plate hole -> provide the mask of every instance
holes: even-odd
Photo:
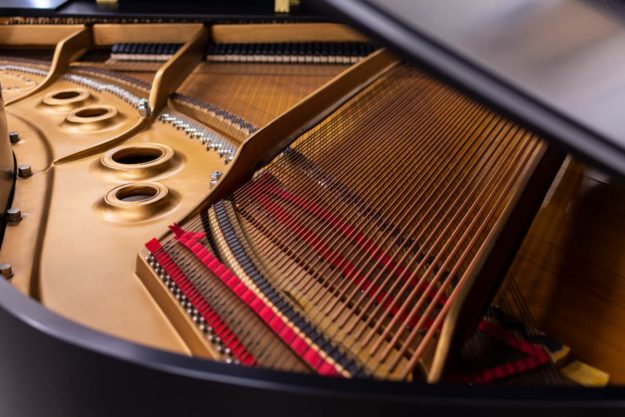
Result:
[[[149,186],[128,186],[118,190],[115,195],[118,200],[126,202],[140,202],[148,200],[156,196],[158,192],[158,189]]]
[[[127,148],[121,149],[113,153],[111,157],[114,161],[120,164],[131,165],[145,164],[156,160],[160,158],[164,155],[164,151],[159,148],[136,147]]]
[[[43,98],[42,102],[49,106],[63,106],[65,111],[67,110],[67,106],[73,107],[78,106],[82,103],[86,101],[90,98],[90,93],[86,90],[76,88],[78,89],[67,89],[55,91],[50,93]]]
[[[61,91],[56,93],[52,95],[52,98],[59,100],[66,100],[75,98],[81,95],[81,92],[72,90],[68,90],[66,91]]]
[[[78,117],[81,118],[93,118],[102,116],[108,113],[109,113],[109,109],[102,107],[90,107],[78,111],[74,114]]]

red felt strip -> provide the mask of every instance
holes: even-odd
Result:
[[[282,188],[277,184],[273,184],[262,182],[262,190],[270,193],[284,200],[294,204],[311,214],[325,221],[333,227],[338,228],[344,235],[347,238],[370,254],[372,258],[378,261],[389,270],[394,270],[398,279],[405,279],[411,272],[395,262],[392,257],[388,254],[374,242],[360,232],[346,221],[315,203],[292,193]],[[415,282],[410,283],[414,288]]]
[[[335,268],[339,270],[349,279],[357,285],[364,281],[366,283],[361,287],[366,294],[372,297],[375,296],[375,300],[379,303],[390,313],[395,314],[399,311],[400,305],[387,297],[384,291],[378,291],[379,287],[371,282],[367,277],[361,274],[357,273],[357,268],[347,259],[335,251],[313,232],[304,226],[278,204],[262,194],[261,189],[257,188],[252,190],[252,194],[261,206],[296,235],[303,240],[323,259]],[[411,326],[415,326],[419,320],[419,317],[413,317],[410,322]],[[424,320],[424,327],[428,328],[432,325],[432,320]],[[406,318],[408,313],[404,312],[401,318]]]
[[[299,357],[320,374],[328,376],[341,376],[339,369],[324,358],[303,338],[294,332],[290,333],[283,330],[289,325],[279,316],[269,306],[244,284],[242,280],[226,267],[209,251],[197,240],[196,234],[189,232],[177,235],[176,239],[196,256],[203,264],[247,305],[271,328],[276,331],[276,335],[296,353]]]
[[[504,342],[513,348],[528,355],[528,356],[538,358],[546,361],[550,360],[548,353],[541,347],[530,343],[523,338],[518,336],[513,332],[501,329],[497,324],[483,319],[479,326],[479,330],[494,338],[496,338]]]
[[[398,279],[405,279],[411,272],[395,262],[391,256],[346,221],[339,216],[332,213],[316,203],[301,197],[286,190],[281,187],[276,178],[269,174],[265,173],[262,178],[255,182],[258,186],[258,191],[268,192],[305,210],[309,213],[329,223],[331,226],[336,227],[350,240],[355,244],[368,252],[374,259],[378,261],[389,270],[394,271]],[[431,289],[428,297],[432,298],[435,294],[435,289]],[[446,302],[446,298],[444,294],[440,301],[441,305]],[[412,281],[408,284],[413,287],[417,284]]]
[[[252,355],[246,350],[241,342],[195,288],[191,282],[173,260],[156,239],[152,239],[145,246],[155,258],[158,263],[168,274],[206,321],[213,329],[214,332],[231,351],[233,356],[243,364],[251,366],[257,365],[256,361]]]
[[[498,380],[528,371],[543,365],[549,362],[550,358],[547,352],[541,347],[530,343],[526,340],[509,331],[504,330],[495,324],[484,319],[479,326],[479,330],[490,336],[527,355],[527,357],[519,359],[485,369],[479,372],[461,376],[461,379],[479,384],[483,384]]]

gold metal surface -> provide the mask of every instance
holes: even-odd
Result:
[[[366,38],[354,30],[343,25],[330,23],[287,23],[285,24],[216,24],[211,27],[212,41],[216,43],[261,43],[294,42],[347,42],[366,41]]]
[[[76,58],[91,45],[91,32],[89,28],[85,27],[69,27],[75,30],[65,38],[56,43],[55,51],[48,75],[37,87],[26,92],[25,94],[18,96],[7,102],[7,104],[11,104],[47,87],[55,81],[60,76],[67,71],[72,60]]]
[[[4,99],[6,103],[10,102],[19,97],[26,95],[35,89],[45,78],[43,75],[19,72],[17,71],[5,70],[0,72],[0,85],[2,85]]]
[[[476,293],[486,294],[489,288],[496,287],[501,283],[486,282],[484,277],[488,272],[483,265],[487,259],[484,255],[473,261],[473,272],[469,279],[469,283],[458,295],[458,301],[451,308],[441,330],[441,334],[431,366],[428,372],[428,383],[440,382],[449,367],[449,358],[469,335],[465,334],[466,330],[463,326],[476,326],[475,322],[463,323],[463,318],[471,315],[479,317],[490,301],[482,300]],[[523,222],[523,213],[529,210],[522,205],[526,202],[540,203],[552,182],[544,179],[554,178],[564,159],[565,155],[562,151],[551,146],[543,145],[535,159],[526,167],[526,171],[521,180],[520,188],[525,191],[518,194],[510,201],[502,211],[497,224],[492,230],[486,241],[485,252],[492,251],[498,245],[504,244],[498,239],[505,234],[504,229],[511,224],[519,224]],[[534,215],[528,215],[525,220],[527,228]],[[520,233],[525,233],[524,227]],[[472,309],[478,311],[473,314]],[[504,278],[499,274],[499,279]]]
[[[76,87],[76,88],[53,91],[48,94],[42,99],[42,103],[49,106],[53,106],[63,111],[81,106],[90,99],[91,93],[84,88]]]
[[[0,41],[2,45],[15,46],[44,46],[55,45],[60,42],[83,29],[83,25],[25,25],[0,25]]]
[[[172,165],[178,163],[179,157],[171,147],[162,144],[152,143],[144,143],[136,145],[124,145],[114,148],[102,155],[101,160],[101,164],[108,169],[109,175],[130,180],[141,180],[152,177],[168,169],[171,169]]]
[[[204,25],[200,24],[185,24],[181,23],[175,24],[163,23],[161,24],[97,24],[93,25],[93,39],[94,45],[112,45],[118,43],[185,43]]]
[[[191,37],[179,51],[156,73],[149,99],[150,104],[154,112],[157,113],[161,111],[167,103],[168,98],[176,89],[193,69],[198,64],[203,60],[205,51],[208,43],[209,33],[206,28],[200,27],[195,31]]]
[[[50,144],[51,159],[49,165],[54,161],[105,144],[131,130],[140,122],[141,117],[136,109],[112,94],[107,92],[97,93],[89,90],[89,97],[80,102],[81,107],[69,111],[65,107],[50,103],[50,96],[65,91],[71,91],[82,87],[72,82],[62,79],[36,93],[14,103],[7,107],[8,114],[17,116],[24,120],[38,121],[32,128],[38,131],[38,135],[47,138],[46,143]],[[107,109],[105,114],[90,113],[87,109],[101,109]]]
[[[6,117],[2,88],[0,85],[0,211],[4,215],[3,211],[6,210],[12,196],[12,192],[15,167],[14,159],[11,150],[13,140],[11,140]],[[4,276],[8,276],[12,274],[10,266],[5,266],[4,270],[5,272]]]
[[[224,162],[213,152],[208,152],[199,141],[191,141],[185,133],[161,122],[150,123],[130,104],[108,91],[97,91],[58,77],[67,73],[69,64],[84,46],[88,32],[82,29],[73,45],[57,48],[56,71],[50,81],[8,107],[9,126],[20,132],[22,140],[13,147],[18,163],[30,163],[34,174],[26,179],[18,178],[13,203],[22,207],[24,221],[7,229],[0,257],[11,260],[16,272],[13,282],[21,291],[38,299],[49,308],[82,323],[112,334],[161,348],[187,353],[188,348],[143,286],[133,275],[136,251],[150,236],[159,232],[176,217],[200,202],[195,191],[208,184],[212,170],[223,170]],[[187,39],[188,31],[203,31],[202,25],[164,26],[141,25],[130,31],[135,37],[124,35],[124,41],[140,41],[152,36],[154,29],[164,29],[165,34],[175,32],[174,41]],[[106,25],[96,31],[99,42],[117,41],[115,31],[123,28],[118,25]],[[171,70],[165,70],[154,97],[161,97],[157,90],[163,85],[171,85]],[[116,79],[97,80],[115,85]]]

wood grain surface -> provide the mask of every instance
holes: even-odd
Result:
[[[625,188],[607,176],[589,168],[570,158],[564,165],[532,226],[510,271],[521,287],[539,328],[571,347],[575,357],[611,374],[611,383],[622,384],[625,380],[625,256]]]

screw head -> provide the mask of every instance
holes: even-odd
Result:
[[[20,209],[18,208],[11,208],[7,210],[7,219],[9,223],[17,223],[21,221],[22,219],[22,213]]]
[[[147,99],[141,99],[138,105],[138,109],[141,116],[143,117],[147,117],[151,116],[152,112],[149,102]]]
[[[13,277],[13,273],[11,264],[5,263],[0,263],[0,273],[4,278],[9,279]]]
[[[12,131],[10,132],[9,133],[9,138],[11,143],[13,144],[18,143],[21,139],[19,133],[16,131]]]
[[[32,169],[30,165],[28,164],[22,164],[18,166],[18,176],[21,178],[27,178],[31,176],[32,176]]]

